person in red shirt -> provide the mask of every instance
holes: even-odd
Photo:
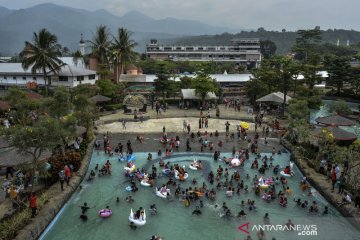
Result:
[[[334,191],[335,185],[337,181],[337,177],[335,169],[335,168],[334,166],[331,173],[332,187],[332,191]]]
[[[71,171],[68,165],[65,165],[64,170],[65,174],[65,178],[67,185],[68,186],[69,186],[69,182],[71,175]]]
[[[31,196],[29,200],[30,202],[30,206],[32,213],[31,217],[34,218],[36,213],[37,207],[37,199],[35,193],[36,192],[32,192]]]

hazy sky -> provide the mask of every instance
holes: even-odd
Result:
[[[232,27],[254,28],[263,27],[269,30],[280,30],[284,28],[290,30],[296,30],[302,28],[312,28],[318,25],[323,29],[334,28],[340,28],[360,30],[360,0],[250,0],[0,0],[0,5],[12,9],[24,8],[46,2],[51,2],[61,5],[90,10],[104,9],[116,15],[122,15],[127,12],[132,10],[136,10],[158,19],[168,17],[173,17],[181,19],[191,19],[206,22],[212,25]]]

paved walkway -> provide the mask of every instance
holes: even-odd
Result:
[[[200,117],[200,111],[196,109],[190,109],[186,110],[178,108],[175,106],[170,106],[166,111],[161,113],[161,115],[157,116],[155,109],[148,108],[148,112],[143,114],[144,117],[148,117],[151,119],[165,118],[182,117]],[[226,108],[222,105],[219,105],[220,113],[220,118],[233,119],[239,119],[249,121],[249,120],[253,121],[255,115],[248,115],[246,112],[248,108],[247,106],[241,108],[240,112],[234,110],[234,108]],[[123,110],[119,110],[116,114],[108,114],[100,117],[100,118],[97,122],[97,124],[107,123],[117,121],[120,119],[129,119],[133,120],[134,115],[123,114]],[[216,117],[216,110],[212,108],[209,112],[211,117],[212,118]],[[204,117],[207,113],[207,111],[203,111]]]

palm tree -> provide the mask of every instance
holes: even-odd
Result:
[[[25,47],[22,51],[20,55],[22,59],[22,67],[26,70],[31,67],[31,72],[34,74],[42,71],[44,77],[46,96],[48,93],[48,89],[51,84],[51,77],[48,83],[47,75],[52,72],[53,73],[58,73],[60,69],[64,64],[59,58],[61,55],[61,47],[57,41],[57,37],[45,29],[41,29],[38,33],[34,32],[33,42],[25,41]]]
[[[116,83],[120,79],[118,71],[118,66],[120,61],[121,69],[120,74],[123,74],[124,70],[124,66],[126,63],[134,61],[136,57],[136,53],[133,50],[136,45],[137,47],[137,43],[133,40],[131,38],[132,32],[124,28],[118,28],[117,35],[117,37],[113,36],[114,43],[112,47],[114,59],[116,63]]]
[[[101,25],[96,28],[96,32],[93,36],[92,40],[87,41],[91,44],[92,49],[92,53],[96,56],[99,61],[99,62],[103,69],[104,67],[108,69],[110,64],[109,63],[109,57],[108,59],[109,52],[108,52],[111,45],[110,34],[109,30],[105,25]]]

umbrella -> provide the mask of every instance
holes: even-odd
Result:
[[[246,130],[250,129],[249,128],[249,124],[246,122],[240,122],[240,127]]]
[[[96,102],[96,103],[100,103],[107,102],[111,100],[112,99],[105,96],[99,95],[99,94],[94,96],[88,99],[91,99],[89,100]]]
[[[334,116],[320,117],[315,120],[318,123],[323,124],[329,126],[352,126],[356,124],[352,121],[348,119],[338,115],[332,115]]]

